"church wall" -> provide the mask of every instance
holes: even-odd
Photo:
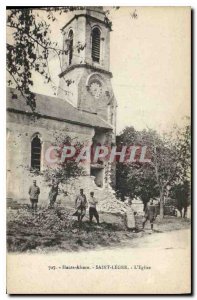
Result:
[[[77,64],[88,63],[95,67],[99,67],[109,71],[110,61],[110,38],[109,29],[102,23],[94,21],[88,17],[82,16],[78,18],[73,20],[68,26],[64,28],[63,33],[63,41],[64,49],[67,49],[66,41],[68,38],[69,32],[72,28],[74,34],[73,45],[73,55],[72,62],[70,66]],[[93,63],[91,55],[92,41],[92,28],[96,26],[99,27],[101,31],[101,50],[100,63],[94,62]],[[62,55],[62,72],[69,66],[68,61],[68,55]],[[78,44],[85,45],[84,50],[78,52]]]
[[[79,69],[74,69],[65,74],[63,78],[60,78],[60,87],[58,93],[58,97],[66,100],[71,102],[73,106],[78,107],[84,110],[91,112],[96,113],[104,119],[110,123],[111,119],[108,115],[108,104],[113,96],[111,81],[109,75],[103,74],[100,75],[103,82],[102,88],[103,90],[103,95],[99,99],[95,99],[91,94],[87,87],[87,81],[89,76],[93,74],[92,70],[84,68],[77,68]],[[67,86],[66,80],[71,80],[74,82]],[[114,98],[112,105],[116,105]],[[115,108],[112,110],[115,111]]]
[[[28,191],[30,184],[32,184],[33,179],[36,179],[38,184],[41,188],[40,199],[46,199],[48,195],[49,189],[45,183],[44,185],[43,179],[41,175],[35,176],[35,174],[30,172],[31,160],[31,141],[32,137],[35,133],[39,133],[42,143],[42,147],[41,172],[46,166],[45,159],[44,159],[46,151],[51,144],[55,141],[54,135],[57,133],[63,132],[72,137],[76,137],[81,142],[91,144],[94,133],[94,129],[89,127],[83,126],[41,118],[33,121],[26,115],[16,113],[8,112],[7,117],[7,190],[7,197],[15,199],[24,199],[25,202],[28,198]],[[90,173],[90,166],[87,162],[84,166],[88,175]]]
[[[93,21],[88,19],[87,18],[86,29],[86,49],[85,47],[86,55],[86,62],[94,67],[97,67],[102,68],[108,71],[109,71],[109,67],[110,63],[109,59],[110,57],[110,46],[109,48],[110,42],[110,38],[109,29],[104,26],[103,25],[102,23]],[[92,28],[96,27],[95,26],[99,27],[101,32],[101,42],[100,63],[94,62],[93,63],[91,55],[92,47],[92,38],[91,34]]]
[[[110,98],[112,94],[112,90],[110,78],[108,75],[100,74],[99,78],[101,78],[102,82],[102,94],[100,98],[98,99],[94,98],[91,94],[86,85],[87,85],[87,81],[90,75],[93,75],[97,72],[92,72],[92,70],[88,69],[84,69],[84,72],[82,77],[78,86],[79,92],[79,108],[80,108],[91,111],[92,112],[96,112],[99,116],[109,122],[108,117],[108,112],[107,108]],[[110,96],[106,95],[106,92],[108,92]]]
[[[76,88],[79,84],[81,77],[83,76],[84,70],[83,68],[79,68],[79,69],[76,70],[76,69],[71,70],[70,72],[61,77],[59,82],[58,97],[65,100],[65,101],[69,101],[74,107],[78,107],[78,98],[79,92],[78,88]],[[67,84],[67,80],[71,80],[73,82],[68,86]]]
[[[66,49],[66,39],[68,38],[69,32],[72,28],[74,36],[73,43],[73,56],[71,65],[76,64],[84,63],[85,59],[85,51],[82,51],[78,52],[78,47],[77,49],[78,43],[81,43],[81,45],[84,45],[86,41],[85,38],[85,31],[82,29],[85,28],[86,19],[83,15],[82,17],[73,20],[63,31],[63,39],[64,49]],[[63,55],[62,58],[62,64],[63,68],[62,69],[64,70],[69,66],[68,61],[68,55]]]
[[[109,144],[115,143],[116,102],[111,83],[111,75],[108,71],[110,66],[110,31],[103,22],[105,15],[92,10],[88,10],[84,12],[90,16],[80,16],[72,20],[63,30],[63,50],[67,49],[68,43],[68,32],[72,29],[74,34],[73,43],[73,55],[71,64],[68,66],[68,55],[62,55],[62,67],[59,84],[58,97],[67,101],[77,108],[98,114],[102,118],[114,126],[114,129]],[[97,142],[103,143],[105,132],[97,132],[92,128],[84,126],[42,118],[38,119],[34,122],[31,118],[24,114],[13,113],[9,112],[7,118],[8,131],[7,154],[7,196],[17,200],[25,201],[29,201],[28,192],[29,185],[32,183],[33,179],[37,179],[37,182],[41,189],[40,201],[46,201],[49,190],[48,186],[44,183],[41,175],[36,176],[30,172],[31,158],[31,141],[32,137],[35,133],[39,133],[42,143],[42,169],[45,167],[44,154],[53,141],[55,133],[64,132],[72,137],[77,137],[80,142],[92,143],[92,139],[95,135]],[[99,63],[92,61],[92,42],[91,31],[94,26],[98,26],[101,30],[101,54]],[[88,86],[88,79],[92,75],[102,84],[102,94],[98,99],[90,89],[91,83]],[[90,176],[86,176],[86,180],[82,179],[82,187],[85,189],[92,189],[92,184],[94,178]],[[86,47],[81,51],[77,50],[78,42],[85,44],[86,42]],[[113,169],[112,181],[115,182],[115,166],[111,167],[110,174]],[[86,170],[88,175],[90,175],[90,165],[86,164]],[[105,177],[110,177],[107,173],[105,168],[102,175]],[[82,14],[82,10],[75,14]],[[102,196],[103,192],[99,190]],[[71,81],[70,85],[67,81]],[[79,188],[79,184],[75,189]]]

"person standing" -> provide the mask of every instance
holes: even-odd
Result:
[[[49,197],[49,208],[54,208],[54,204],[56,200],[58,193],[58,188],[59,184],[56,180],[52,179],[51,190],[50,188]]]
[[[37,209],[38,200],[40,192],[40,188],[37,186],[36,181],[37,180],[33,180],[33,185],[30,186],[29,191],[30,200],[31,204],[31,208],[34,210],[38,210]]]
[[[136,231],[135,214],[135,213],[131,206],[132,204],[131,200],[129,199],[124,202],[124,203],[126,206],[125,212],[126,220],[126,226],[129,231],[137,232]]]
[[[85,194],[83,193],[83,189],[80,189],[80,194],[76,197],[75,201],[75,205],[76,211],[73,215],[73,216],[77,216],[78,217],[78,221],[81,222],[86,213],[87,201]]]
[[[150,222],[151,226],[151,230],[153,230],[153,224],[156,218],[156,208],[154,204],[153,205],[153,200],[151,199],[149,203],[148,202],[145,210],[145,212],[143,224],[143,230],[145,225],[145,224],[147,221],[148,219]]]
[[[93,216],[94,217],[95,217],[98,225],[99,223],[99,217],[96,207],[96,205],[98,202],[94,196],[94,192],[90,192],[89,205],[89,213],[90,223],[92,223]]]

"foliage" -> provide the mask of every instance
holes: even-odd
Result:
[[[158,188],[155,176],[154,175],[154,169],[152,165],[148,163],[140,163],[138,160],[134,163],[123,163],[117,162],[117,174],[116,172],[117,179],[117,195],[121,197],[123,201],[127,197],[133,198],[138,197],[142,200],[145,207],[150,198],[158,197]],[[132,127],[126,127],[118,138],[117,140],[118,144],[126,145],[131,146],[129,145],[144,146],[149,146],[150,134],[151,136],[152,132],[147,130],[139,131],[136,130]]]
[[[83,144],[81,143],[75,138],[72,139],[71,137],[60,132],[55,133],[55,141],[53,144],[53,146],[57,147],[56,154],[58,160],[56,164],[50,167],[50,166],[45,170],[43,171],[44,177],[47,182],[52,181],[50,180],[55,179],[60,183],[67,183],[78,177],[86,174],[83,166],[82,166],[77,162],[75,160],[76,155],[79,153],[80,150],[83,146]],[[64,146],[71,146],[69,145],[74,145],[76,150],[76,154],[72,159],[68,158],[62,161],[61,158],[62,153]]]
[[[170,196],[174,199],[175,199],[175,204],[177,208],[181,213],[182,216],[182,209],[186,210],[187,208],[190,204],[190,185],[189,181],[184,181],[183,183],[179,183],[174,185],[171,190],[170,192]]]
[[[190,180],[191,158],[191,131],[189,122],[189,118],[186,124],[181,128],[174,126],[173,130],[161,136],[161,139],[156,138],[153,135],[152,146],[152,154],[153,152],[152,160],[152,164],[154,168],[155,172],[156,179],[159,187],[160,195],[160,214],[163,218],[163,213],[164,197],[169,189],[178,183],[182,183],[186,180]]]
[[[49,58],[52,56],[56,56],[59,58],[60,68],[62,67],[60,58],[62,54],[68,54],[69,49],[60,49],[60,47],[56,41],[52,41],[50,36],[52,23],[56,21],[59,15],[72,11],[84,9],[84,7],[76,6],[66,6],[64,7],[39,7],[35,9],[33,8],[8,8],[7,15],[7,27],[11,36],[11,40],[7,42],[7,71],[9,75],[8,78],[8,85],[14,85],[21,93],[26,100],[27,105],[31,107],[32,111],[35,111],[36,107],[36,97],[34,93],[32,93],[31,88],[34,84],[33,76],[33,72],[36,72],[40,74],[44,77],[46,83],[51,83],[54,92],[57,88],[52,79],[49,68]],[[78,40],[77,47],[78,53],[84,49],[85,45]],[[111,23],[106,12],[105,19],[106,26],[111,27]],[[67,86],[74,82],[70,80],[66,81]]]
[[[130,165],[126,165],[118,163],[117,166],[117,192],[121,194],[122,198],[126,196],[135,197],[140,197],[145,204],[150,198],[160,196],[160,214],[163,218],[163,212],[164,198],[168,190],[176,184],[178,183],[182,183],[186,180],[190,181],[190,173],[191,147],[190,143],[191,135],[189,120],[187,118],[187,123],[182,128],[174,127],[172,131],[161,135],[151,129],[140,131],[142,132],[137,131],[132,127],[127,127],[119,137],[118,142],[139,145],[146,145],[149,153],[151,156],[151,163],[134,163]]]

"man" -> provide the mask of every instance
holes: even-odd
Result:
[[[34,210],[38,210],[37,209],[38,198],[40,193],[40,189],[36,184],[36,180],[33,180],[33,184],[34,185],[30,186],[29,191],[30,200],[32,209]]]
[[[96,207],[96,205],[98,202],[94,196],[94,192],[90,192],[89,207],[89,213],[90,223],[92,223],[93,215],[96,219],[98,225],[99,223],[99,217]]]
[[[57,180],[52,179],[51,190],[50,188],[49,197],[49,208],[54,208],[54,204],[56,200],[58,193],[58,188],[59,184]]]
[[[148,202],[145,210],[145,212],[143,224],[143,229],[145,225],[145,224],[147,221],[148,219],[150,222],[151,226],[151,230],[153,230],[153,223],[156,217],[156,208],[153,203],[153,202],[152,198],[149,203]]]
[[[86,213],[87,201],[85,194],[83,193],[83,189],[80,189],[80,193],[76,198],[75,203],[76,211],[73,215],[73,216],[77,216],[78,217],[78,221],[81,222]]]

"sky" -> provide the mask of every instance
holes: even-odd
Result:
[[[110,38],[110,69],[113,74],[112,84],[115,96],[118,104],[117,113],[117,133],[119,133],[127,126],[134,126],[138,131],[148,127],[161,131],[167,131],[175,124],[181,125],[185,116],[190,115],[190,87],[191,83],[190,72],[190,9],[186,7],[122,7],[117,10],[114,9],[110,10],[110,17],[112,21],[113,27]],[[52,38],[62,45],[62,37],[60,29],[70,18],[73,14],[69,13],[58,17],[58,21],[52,24]],[[34,78],[35,82],[34,91],[48,95],[53,95],[52,89],[44,84],[42,78],[36,75]],[[50,62],[51,73],[54,81],[58,86],[58,78],[59,70],[57,58],[53,57]],[[137,17],[132,17],[134,12]]]

